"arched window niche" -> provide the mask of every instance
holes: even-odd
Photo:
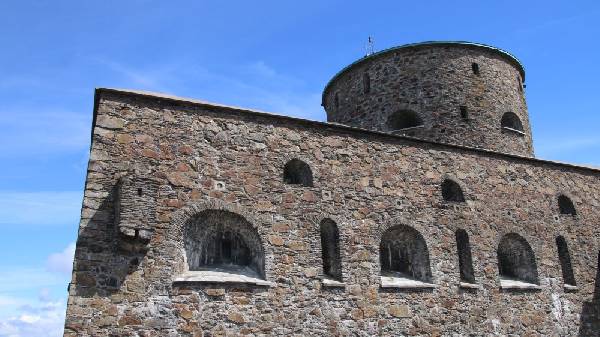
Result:
[[[463,229],[458,229],[455,233],[457,248],[459,266],[461,287],[462,286],[470,287],[467,285],[472,285],[476,283],[475,278],[472,259],[471,248],[468,233]]]
[[[557,198],[560,214],[565,215],[576,216],[577,214],[574,204],[570,198],[564,195],[559,195],[558,200]]]
[[[388,121],[387,119],[388,130],[393,132],[412,128],[421,127],[424,125],[423,121],[419,114],[411,110],[403,109],[396,112],[389,116]]]
[[[313,187],[313,176],[312,171],[309,165],[303,161],[298,159],[292,159],[285,164],[284,168],[283,179],[286,184],[297,185],[308,187]]]
[[[342,285],[342,269],[339,239],[339,232],[337,224],[332,219],[324,219],[320,225],[320,233],[322,254],[323,272],[324,275],[323,284],[327,286],[338,286]]]
[[[537,267],[534,253],[528,242],[521,236],[515,233],[510,233],[503,236],[498,246],[497,254],[501,288],[506,289],[540,289],[539,285]]]
[[[257,230],[243,217],[235,213],[223,210],[205,210],[192,217],[184,224],[183,233],[183,240],[185,255],[186,272],[174,281],[179,282],[230,283],[243,283],[259,285],[273,285],[265,280],[265,259],[263,246]]]
[[[432,288],[436,286],[432,282],[432,275],[430,267],[429,253],[426,242],[422,235],[412,227],[404,225],[397,225],[387,230],[382,236],[380,246],[381,282],[381,286],[385,288]]]
[[[523,125],[520,119],[515,113],[511,112],[508,112],[504,113],[501,119],[501,126],[502,130],[503,130],[515,133],[519,135],[524,135],[524,130]]]
[[[444,201],[453,202],[465,202],[465,198],[462,189],[458,183],[451,179],[445,179],[441,186],[441,190]]]
[[[569,290],[576,289],[577,286],[573,269],[570,255],[567,243],[563,236],[556,236],[556,242],[559,260],[561,267],[563,282],[565,289]]]

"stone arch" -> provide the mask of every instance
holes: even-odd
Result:
[[[339,238],[339,230],[336,222],[329,218],[325,218],[320,223],[320,232],[322,256],[323,270],[324,275],[338,281],[342,281],[342,269]]]
[[[514,233],[508,233],[502,237],[498,245],[497,253],[499,273],[501,278],[521,281],[534,284],[539,284],[537,266],[534,252],[527,240],[518,234]]]
[[[570,255],[567,242],[563,236],[560,235],[556,237],[556,242],[557,250],[563,278],[563,283],[567,285],[576,286],[576,282]]]
[[[265,278],[265,267],[264,248],[257,230],[242,216],[230,211],[215,209],[208,209],[198,213],[186,221],[183,230],[185,251],[188,270],[192,271],[201,270],[208,270],[223,271],[242,274],[254,277]]]
[[[560,214],[576,216],[577,212],[574,204],[571,198],[564,194],[560,194],[557,198],[557,201]]]
[[[455,202],[466,202],[464,195],[463,190],[459,183],[454,180],[455,179],[449,178],[445,178],[441,185],[442,198],[446,201]]]
[[[466,230],[460,228],[455,231],[455,237],[457,246],[458,260],[459,264],[460,278],[461,282],[475,283],[475,278],[473,266],[472,256],[470,243],[469,236]]]
[[[387,121],[388,130],[393,131],[405,129],[415,127],[421,126],[424,124],[423,120],[419,114],[413,110],[405,109],[400,109],[391,114],[388,118]]]
[[[521,119],[513,112],[508,112],[504,113],[501,119],[501,127],[519,131],[522,132],[524,131],[523,125]]]
[[[311,167],[305,162],[297,158],[293,158],[286,163],[283,170],[283,179],[286,184],[299,185],[309,187],[313,187],[313,175]]]
[[[380,260],[381,274],[408,278],[418,280],[424,282],[431,282],[432,276],[429,257],[429,253],[426,242],[422,235],[415,229],[406,225],[396,225],[386,229],[381,237],[380,246]]]

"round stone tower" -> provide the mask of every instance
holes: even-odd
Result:
[[[522,65],[514,56],[505,51],[487,45],[464,42],[425,42],[391,48],[366,56],[343,69],[330,80],[323,92],[322,103],[327,113],[328,121],[356,127],[410,136],[438,142],[455,144],[526,156],[533,156],[532,137],[524,94],[525,73]]]

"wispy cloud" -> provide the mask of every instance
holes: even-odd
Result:
[[[70,274],[72,270],[73,260],[75,252],[75,243],[70,243],[64,250],[60,252],[51,254],[48,258],[46,265],[47,271],[62,273],[66,274]]]
[[[16,308],[14,315],[9,316],[4,318],[0,318],[0,336],[7,337],[57,337],[62,335],[64,324],[66,305],[66,301],[64,300],[44,301],[28,305],[24,305]]]
[[[82,192],[78,191],[35,192],[14,192],[0,191],[0,225],[73,225],[78,223],[80,213],[82,198]]]

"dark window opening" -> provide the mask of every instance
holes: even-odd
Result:
[[[518,88],[519,92],[522,92],[523,90],[523,85],[522,80],[520,76],[517,77],[518,83]]]
[[[200,213],[187,222],[184,231],[184,243],[189,271],[209,270],[222,271],[244,274],[248,276],[264,278],[264,253],[260,238],[256,230],[249,222],[239,215],[224,210],[208,210]]]
[[[564,195],[560,195],[558,198],[558,202],[560,213],[560,214],[576,216],[576,212],[575,207],[571,199]]]
[[[336,223],[330,219],[325,219],[320,224],[323,270],[324,274],[338,281],[342,281],[341,260],[339,242],[339,232]]]
[[[339,96],[337,92],[334,95],[334,106],[336,110],[339,109]]]
[[[501,127],[516,130],[523,132],[523,127],[522,123],[520,119],[515,113],[511,112],[506,112],[503,116],[501,120]]]
[[[446,201],[455,202],[464,202],[465,200],[463,192],[459,184],[454,181],[450,179],[445,179],[441,186],[443,199]]]
[[[142,196],[142,188],[138,188],[137,190],[137,194],[138,196]]]
[[[417,113],[411,110],[400,110],[391,115],[388,119],[388,127],[391,131],[404,129],[423,125],[423,121]]]
[[[469,119],[469,116],[468,111],[466,106],[460,106],[460,112],[461,118],[465,120]]]
[[[561,265],[563,280],[564,284],[576,286],[576,282],[571,262],[571,259],[566,240],[565,240],[563,236],[559,236],[555,238],[559,257],[559,261]]]
[[[382,237],[380,247],[380,255],[381,271],[382,275],[404,277],[414,279],[425,282],[431,282],[432,278],[428,250],[425,240],[419,232],[409,226],[399,225],[387,230]]]
[[[506,279],[517,280],[534,284],[538,284],[538,275],[534,252],[525,239],[516,233],[512,233],[504,235],[499,244],[497,254],[499,267],[500,277]]]
[[[469,237],[467,233],[464,229],[458,229],[455,234],[456,238],[457,247],[459,262],[460,278],[461,282],[475,283],[475,279]]]
[[[366,73],[364,73],[363,76],[363,89],[365,94],[369,93],[371,89],[370,76]]]
[[[475,75],[479,75],[480,74],[479,65],[476,63],[472,63],[472,70]]]
[[[313,177],[311,169],[309,165],[302,161],[298,159],[293,159],[286,163],[284,170],[284,182],[288,184],[294,184],[309,187],[313,187]]]

